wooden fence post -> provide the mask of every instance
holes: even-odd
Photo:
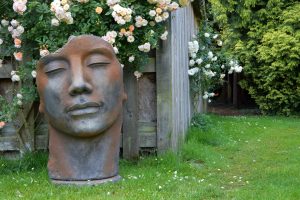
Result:
[[[123,157],[126,159],[137,159],[139,155],[139,147],[138,124],[138,106],[137,81],[135,77],[131,71],[129,70],[124,70],[124,76],[125,91],[127,95],[127,100],[125,103],[123,110],[124,114],[123,115],[123,136],[122,134],[123,140]]]

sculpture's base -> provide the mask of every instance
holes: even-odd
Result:
[[[51,179],[51,182],[55,184],[70,185],[77,185],[79,186],[92,185],[90,186],[102,184],[110,182],[115,182],[120,180],[121,178],[121,176],[117,175],[118,176],[111,177],[106,179],[96,180],[79,181],[69,181],[57,180]]]

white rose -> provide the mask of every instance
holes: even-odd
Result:
[[[15,29],[11,26],[9,26],[8,29],[9,32],[11,32]]]
[[[210,68],[210,64],[207,64],[206,63],[205,68],[209,69],[207,68]]]
[[[54,18],[51,20],[51,25],[54,26],[59,26],[60,23],[58,22],[60,21]]]
[[[20,81],[20,77],[18,75],[14,74],[11,79],[13,82],[17,82]]]
[[[199,68],[197,67],[194,68],[190,69],[189,68],[188,73],[191,77],[192,76],[197,73],[199,72]]]
[[[118,54],[119,52],[117,47],[113,47],[115,54]]]
[[[235,72],[238,73],[240,73],[241,72],[243,68],[240,66],[236,66],[235,68]]]
[[[164,12],[162,16],[164,20],[168,19],[169,17],[169,13],[168,12]]]
[[[169,31],[166,31],[159,37],[163,40],[167,40],[168,32]]]
[[[196,60],[196,63],[199,65],[204,61],[200,58]]]
[[[43,57],[49,55],[49,51],[46,49],[42,49],[44,50],[40,50],[40,56]]]
[[[4,26],[4,27],[9,25],[9,21],[8,21],[4,19],[2,20],[1,21],[2,26]]]
[[[60,4],[61,2],[61,5],[65,5],[69,2],[66,0],[61,0]]]
[[[210,34],[208,33],[204,33],[204,35],[206,38],[210,37]]]
[[[150,16],[153,17],[157,14],[156,13],[155,10],[150,10],[149,13]]]
[[[210,50],[208,53],[208,58],[211,59],[213,58],[213,54]]]
[[[149,52],[151,47],[150,43],[148,42],[144,44],[144,52]]]
[[[34,69],[31,73],[32,77],[35,78],[36,78],[37,73],[36,72]]]
[[[127,39],[128,42],[131,43],[135,41],[133,40],[135,40],[133,36],[128,36]]]
[[[197,57],[196,53],[192,53],[191,56],[192,58],[196,58]]]
[[[26,5],[27,1],[25,1],[25,2],[21,0],[22,1],[14,1],[13,6],[13,10],[18,13],[20,14],[24,14],[22,13],[25,12],[27,8]]]
[[[162,17],[160,16],[156,16],[155,19],[156,22],[158,23],[162,21]]]
[[[218,40],[217,43],[218,46],[222,46],[223,44],[224,43],[220,40]]]
[[[194,60],[190,60],[189,62],[189,66],[194,66],[195,65],[195,61]]]
[[[11,73],[11,77],[12,76],[16,74],[16,71],[12,70],[14,71],[11,71],[10,75]]]
[[[18,100],[17,103],[17,105],[22,106],[23,104],[21,100]]]
[[[0,45],[4,44],[3,43],[3,41],[0,37]]]
[[[143,20],[142,23],[143,26],[147,26],[148,22],[147,20]]]
[[[17,98],[19,99],[23,99],[23,98],[22,94],[18,93],[17,94]]]
[[[209,93],[208,96],[211,97],[215,96],[215,93],[211,92],[213,93]]]
[[[144,51],[144,45],[139,45],[138,48],[140,51]]]
[[[16,38],[21,36],[21,34],[17,29],[13,29],[11,35],[12,33],[12,38]]]
[[[134,56],[130,56],[128,60],[129,62],[133,62],[135,59],[135,57]]]
[[[18,21],[13,19],[14,20],[10,20],[12,21],[10,22],[13,27],[17,27],[19,24],[19,22]]]
[[[210,60],[214,61],[217,61],[218,57],[217,59],[217,56],[214,57]]]
[[[208,94],[204,94],[203,97],[203,99],[208,99]]]
[[[135,71],[134,73],[134,77],[135,75],[137,80],[142,76],[142,73],[138,71]]]
[[[69,4],[65,4],[63,7],[64,10],[67,11],[68,11],[70,7]]]

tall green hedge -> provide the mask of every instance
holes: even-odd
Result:
[[[231,50],[237,55],[240,61],[244,66],[244,72],[247,78],[240,83],[243,88],[247,89],[256,102],[264,113],[275,114],[283,114],[287,115],[291,114],[300,113],[300,16],[300,2],[291,0],[209,0],[214,19],[223,27],[223,34],[226,38],[225,44],[229,45]]]

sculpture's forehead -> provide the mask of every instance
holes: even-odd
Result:
[[[101,49],[104,53],[105,51],[108,53],[114,54],[112,46],[110,44],[99,37],[95,36],[85,35],[87,36],[82,36],[74,37],[73,39],[69,40],[69,42],[64,45],[61,49],[54,53],[57,55],[62,56],[76,54],[83,54],[92,50],[97,49]]]
[[[39,63],[38,64],[38,68],[42,67],[47,64],[56,60],[69,60],[73,58],[74,56],[78,58],[83,57],[92,53],[96,53],[104,55],[109,59],[113,60],[117,60],[116,56],[112,47],[110,44],[101,38],[96,36],[90,35],[84,35],[82,36],[78,36],[71,39],[60,49],[55,52],[48,55],[40,59]]]

